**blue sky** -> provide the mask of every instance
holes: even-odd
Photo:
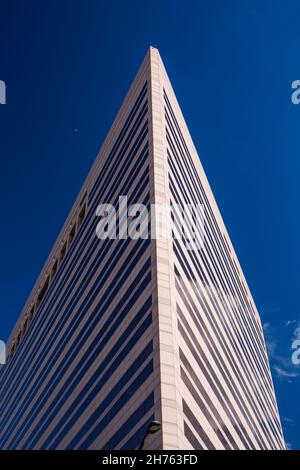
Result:
[[[292,340],[300,335],[299,234],[300,107],[291,103],[291,82],[300,78],[300,3],[296,0],[216,0],[102,2],[98,0],[68,1],[0,0],[0,78],[7,84],[7,104],[0,107],[0,205],[1,221],[0,240],[1,258],[0,281],[0,339],[7,338],[105,136],[149,45],[158,46],[163,59],[261,316],[269,349],[273,377],[286,440],[290,448],[300,449],[300,409],[299,402],[300,368],[291,364]]]

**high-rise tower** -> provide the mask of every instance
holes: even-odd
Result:
[[[8,363],[0,372],[0,448],[28,449],[134,449],[138,446],[150,421],[154,419],[161,421],[161,431],[147,438],[144,448],[163,449],[277,449],[285,448],[260,319],[167,75],[157,49],[150,48],[26,304],[8,343]],[[111,203],[118,210],[120,195],[127,195],[128,204],[163,204],[170,208],[172,222],[167,239],[98,239],[96,209],[100,203]],[[201,249],[188,250],[184,238],[174,237],[179,221],[174,205],[201,204],[204,211],[204,237]]]

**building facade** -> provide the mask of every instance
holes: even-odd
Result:
[[[155,419],[161,422],[161,430],[146,439],[145,448],[154,449],[281,449],[285,447],[260,319],[257,311],[157,49],[151,46],[92,168],[63,227],[8,342],[8,364],[0,370],[0,449],[134,449],[138,447],[150,422]],[[170,236],[165,239],[134,239],[123,237],[101,240],[96,235],[97,219],[96,212],[99,203],[111,203],[118,210],[120,195],[127,195],[128,204],[142,203],[148,208],[153,204],[168,205],[171,215]],[[174,207],[183,204],[201,204],[204,211],[204,229],[203,246],[197,250],[187,250],[186,238],[175,236],[180,221]]]

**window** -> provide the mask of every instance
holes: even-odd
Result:
[[[34,305],[31,309],[30,313],[29,314],[29,321],[30,323],[32,319],[34,314],[35,308],[35,307]]]
[[[84,219],[86,211],[86,205],[84,205],[81,210],[78,217],[78,226],[80,226]]]
[[[28,325],[28,319],[27,317],[23,326],[22,333],[22,335],[23,337],[26,332]]]
[[[71,244],[75,237],[76,231],[76,225],[75,223],[71,230],[69,236],[68,244],[71,245]]]
[[[11,361],[14,355],[15,349],[15,344],[13,344],[10,352],[10,357],[9,355],[10,359]]]
[[[53,279],[57,271],[58,265],[58,261],[57,259],[54,263],[54,264],[51,271],[51,280]]]
[[[46,281],[41,289],[41,290],[38,296],[37,301],[37,306],[39,306],[42,301],[45,294],[48,288],[50,279],[49,280],[49,276]]]
[[[61,251],[60,256],[60,263],[63,260],[66,254],[67,247],[67,243],[65,242]]]
[[[17,348],[21,340],[21,331],[20,331],[17,338],[15,345],[15,350]]]

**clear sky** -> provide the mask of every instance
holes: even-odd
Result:
[[[0,78],[7,84],[7,104],[0,107],[0,209],[1,219],[0,242],[1,258],[0,281],[0,339],[6,340],[33,285],[149,45],[158,46],[217,201],[261,316],[270,353],[273,377],[286,441],[291,448],[300,450],[300,366],[294,366],[291,361],[293,339],[300,336],[299,240],[300,160],[300,107],[291,103],[291,82],[300,78],[300,2],[296,0],[242,0],[128,1],[102,2],[98,0],[0,0]]]

